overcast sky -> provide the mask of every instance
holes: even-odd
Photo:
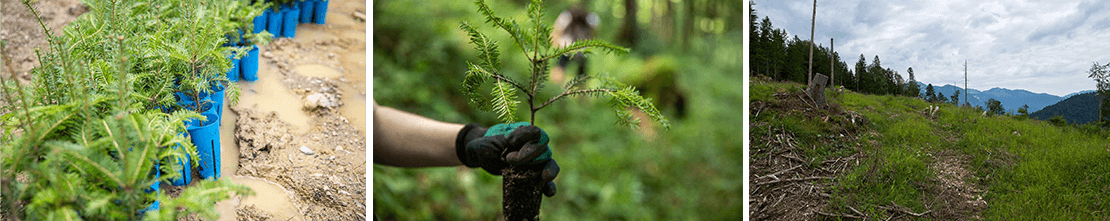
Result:
[[[1026,90],[1060,96],[1079,91],[1095,89],[1095,84],[1086,73],[1095,61],[1104,64],[1110,61],[1110,1],[1100,0],[1083,1],[1065,0],[1027,1],[983,0],[979,1],[947,0],[910,1],[861,0],[818,0],[814,38],[817,43],[827,47],[831,38],[835,38],[835,49],[851,69],[862,53],[869,65],[877,54],[883,67],[894,69],[907,79],[906,68],[913,67],[916,79],[927,84],[941,85],[950,84],[964,86],[963,62],[967,59],[969,88],[984,90],[996,87]],[[784,29],[792,36],[808,41],[813,0],[753,0],[756,13],[760,19],[769,16],[775,28]]]

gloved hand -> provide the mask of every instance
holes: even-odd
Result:
[[[487,129],[476,124],[468,124],[459,132],[456,142],[457,155],[462,163],[469,167],[480,167],[494,175],[501,175],[502,169],[512,165],[543,165],[542,177],[547,183],[544,189],[544,195],[550,197],[556,193],[555,185],[552,181],[557,175],[559,171],[558,165],[552,158],[552,152],[548,145],[549,138],[543,130],[525,121],[511,124],[499,124]]]

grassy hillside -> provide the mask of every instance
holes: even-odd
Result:
[[[847,91],[840,93],[826,92],[829,101],[839,104],[829,108],[816,108],[802,102],[801,84],[753,80],[750,88],[752,104],[751,134],[753,214],[766,213],[770,219],[827,219],[859,217],[934,220],[972,219],[999,220],[1100,220],[1110,218],[1110,182],[1110,133],[1089,128],[1057,127],[1042,121],[1000,116],[983,116],[977,111],[944,104],[933,115],[926,110],[931,104],[916,98],[863,95]],[[777,197],[804,201],[800,203],[775,203]],[[775,191],[793,188],[804,192],[796,193]],[[758,199],[769,194],[770,201]],[[782,208],[784,204],[795,209]]]

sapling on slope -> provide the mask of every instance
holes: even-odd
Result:
[[[479,62],[467,62],[468,70],[462,84],[464,92],[468,97],[469,104],[481,110],[496,112],[501,122],[510,123],[516,121],[517,105],[521,105],[516,94],[518,90],[523,93],[530,113],[530,121],[534,126],[536,112],[556,101],[566,97],[586,95],[595,96],[610,96],[609,103],[618,117],[618,124],[627,125],[638,125],[639,121],[632,114],[632,108],[642,111],[655,121],[660,122],[665,128],[669,128],[669,123],[648,99],[641,97],[635,88],[623,85],[611,78],[605,77],[595,77],[588,74],[580,74],[563,85],[562,92],[546,100],[539,99],[537,95],[547,82],[549,68],[548,61],[564,55],[587,51],[596,47],[617,54],[627,53],[628,49],[597,40],[587,40],[576,42],[565,47],[553,45],[549,35],[551,27],[542,21],[544,16],[542,0],[532,0],[527,9],[527,16],[533,26],[527,30],[522,29],[513,19],[497,17],[483,0],[475,0],[478,10],[486,18],[486,22],[507,32],[528,60],[530,74],[527,85],[506,75],[501,71],[500,50],[497,43],[468,23],[464,22],[460,24],[460,28],[467,32],[471,43],[476,47]],[[510,166],[502,170],[503,178],[503,214],[507,220],[536,220],[541,202],[541,188],[544,183],[540,175],[540,168],[532,168],[525,166]],[[488,96],[479,91],[487,81],[492,81],[492,87]],[[587,82],[594,79],[599,80],[602,86],[594,88],[586,88]],[[516,151],[508,148],[505,153]]]

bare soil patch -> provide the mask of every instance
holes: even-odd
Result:
[[[0,5],[0,32],[0,41],[6,42],[0,55],[3,59],[3,66],[0,70],[0,77],[9,78],[14,75],[22,82],[30,81],[31,75],[27,72],[40,64],[34,50],[49,50],[46,35],[42,30],[42,26],[27,7],[18,0],[5,0]],[[38,1],[31,4],[41,16],[46,27],[55,35],[60,34],[65,25],[73,21],[79,16],[88,11],[87,7],[76,0],[52,0],[50,1]]]
[[[805,146],[800,143],[796,134],[781,126],[772,125],[768,122],[755,120],[761,114],[775,113],[781,115],[793,115],[830,123],[833,133],[814,138],[818,142],[847,144],[858,140],[858,134],[867,121],[858,113],[841,110],[838,104],[830,102],[824,108],[820,108],[802,91],[789,92],[785,89],[779,89],[772,95],[774,99],[769,102],[756,101],[751,104],[753,117],[751,130],[758,128],[768,131],[752,131],[751,161],[749,178],[751,182],[750,217],[754,220],[815,220],[827,216],[825,210],[831,196],[829,190],[837,177],[857,166],[864,155],[859,152],[859,147],[837,145],[837,148],[847,148],[856,153],[836,159],[823,159],[807,154],[807,150],[817,147],[813,145]]]
[[[931,197],[931,203],[935,208],[932,217],[944,220],[981,220],[980,213],[988,207],[988,202],[984,200],[985,190],[978,182],[973,171],[968,170],[971,160],[970,156],[950,150],[945,150],[933,154],[933,163],[929,166],[931,171],[935,171],[937,181],[928,187],[928,192]],[[1002,157],[993,163],[1012,165],[1012,155],[1000,149]]]

